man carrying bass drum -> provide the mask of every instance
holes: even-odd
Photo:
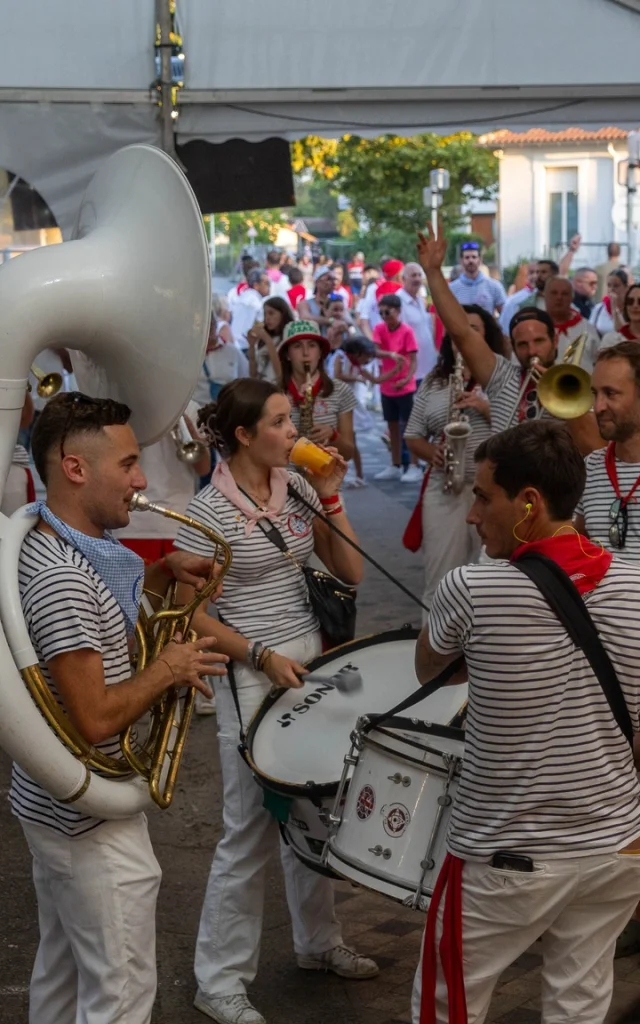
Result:
[[[211,559],[175,552],[145,570],[143,560],[113,539],[108,531],[128,525],[128,507],[134,492],[147,486],[138,462],[140,451],[129,423],[129,407],[110,400],[91,399],[77,392],[54,396],[42,411],[31,436],[35,465],[47,491],[46,501],[33,506],[41,518],[24,540],[19,559],[19,583],[24,618],[45,680],[77,731],[104,754],[120,758],[119,733],[142,717],[157,698],[177,684],[194,686],[209,695],[205,676],[225,672],[226,657],[206,651],[215,643],[210,636],[191,644],[170,643],[156,660],[133,679],[129,652],[142,586],[163,594],[171,576],[200,587],[210,572]],[[30,1024],[149,1024],[156,991],[155,908],[161,872],[150,843],[145,814],[104,822],[53,798],[14,763],[10,797],[13,810],[20,821],[31,852],[41,935],[30,987]]]
[[[418,640],[415,671],[424,684],[463,654],[469,685],[465,756],[448,834],[448,852],[429,908],[421,965],[417,972],[413,1003],[413,1024],[443,1024],[450,1021],[484,1022],[499,975],[537,939],[541,940],[542,1021],[603,1024],[612,997],[615,942],[640,899],[640,788],[631,743],[640,731],[639,633],[640,567],[618,559],[576,531],[571,520],[585,483],[585,463],[565,428],[551,421],[534,420],[490,437],[475,452],[474,502],[467,517],[484,542],[492,563],[459,567],[446,575],[436,590],[429,619]],[[585,635],[597,636],[612,666],[608,681],[627,714],[605,696],[606,673],[592,669]],[[579,624],[564,621],[568,606],[574,610]]]
[[[233,558],[218,605],[222,622],[213,621],[202,608],[195,613],[192,624],[201,636],[215,631],[218,649],[230,656],[230,682],[236,686],[237,708],[229,685],[216,681],[218,733],[224,790],[224,835],[215,852],[202,911],[195,960],[198,989],[194,1006],[220,1024],[264,1024],[264,1019],[247,999],[246,988],[257,975],[267,866],[279,842],[278,823],[263,806],[263,794],[237,749],[241,715],[244,730],[274,683],[278,687],[300,687],[305,664],[321,653],[321,636],[301,568],[315,552],[331,572],[350,585],[359,584],[362,574],[361,556],[288,491],[288,482],[319,512],[323,510],[343,533],[356,540],[338,495],[347,465],[334,448],[335,467],[329,476],[306,479],[286,471],[296,436],[288,398],[272,383],[253,379],[239,379],[223,387],[217,402],[200,411],[199,421],[221,454],[210,484],[190,503],[186,514],[212,528],[231,547]],[[345,946],[334,912],[332,882],[301,863],[287,845],[280,844],[297,963],[302,969],[333,972],[345,978],[368,978],[379,973],[375,963]],[[184,525],[176,536],[176,546],[206,557],[212,554],[202,536]],[[288,557],[267,535],[278,530],[294,560]]]

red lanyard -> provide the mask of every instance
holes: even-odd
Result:
[[[640,475],[636,480],[628,494],[624,497],[621,495],[618,478],[615,456],[615,442],[611,441],[607,447],[605,459],[605,464],[608,476],[614,490],[616,497],[621,500],[622,507],[626,507],[630,501],[634,493],[640,484]]]

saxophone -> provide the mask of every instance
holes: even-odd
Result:
[[[444,429],[444,480],[443,489],[444,493],[460,494],[465,482],[466,454],[467,441],[471,432],[471,426],[467,417],[456,406],[465,389],[463,370],[463,360],[461,354],[457,352],[453,372],[449,378],[449,403],[448,422]]]
[[[304,398],[300,405],[299,435],[307,438],[312,431],[314,426],[313,416],[314,404],[313,385],[311,375],[311,368],[309,364],[305,362],[304,367],[306,374],[306,381],[304,389]]]

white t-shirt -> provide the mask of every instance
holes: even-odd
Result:
[[[364,296],[361,300],[359,306],[359,315],[361,320],[367,320],[371,331],[377,324],[383,322],[379,313],[377,296],[376,294],[378,286],[381,284],[381,280],[375,280],[370,283],[367,288]]]
[[[405,438],[424,438],[439,444],[449,419],[450,386],[447,381],[425,379],[415,395],[412,411],[404,433]],[[492,432],[490,424],[481,413],[474,409],[464,409],[464,415],[468,418],[471,428],[466,447],[465,474],[467,481],[472,482],[474,477],[474,452],[479,444],[490,437]],[[432,473],[442,477],[443,469],[433,466]]]
[[[436,364],[437,356],[433,338],[431,315],[427,312],[424,300],[421,295],[413,297],[403,288],[396,293],[402,304],[401,316],[403,322],[412,328],[418,344],[416,379],[421,381],[429,374]]]
[[[492,315],[498,306],[502,307],[506,300],[506,293],[501,283],[481,273],[474,278],[468,278],[464,272],[457,279],[450,283],[450,288],[461,304],[478,304]]]
[[[58,697],[46,663],[61,653],[84,649],[96,651],[102,655],[106,685],[117,683],[131,677],[131,669],[124,616],[116,600],[86,558],[59,537],[32,530],[23,543],[19,559],[19,585],[25,621],[45,680]],[[49,827],[68,836],[80,835],[96,827],[101,822],[75,809],[73,804],[64,804],[54,799],[32,780],[18,765],[14,763],[10,795],[13,812],[24,821]],[[108,756],[121,757],[118,736],[95,745]]]
[[[246,335],[255,322],[262,320],[264,299],[255,288],[246,288],[237,298],[230,307],[232,317],[231,324],[233,335],[237,345],[244,351],[248,346]]]
[[[603,546],[618,558],[636,563],[640,562],[640,486],[627,505],[628,515],[628,525],[624,549],[619,549],[612,546],[609,539],[609,531],[612,524],[608,513],[617,495],[609,479],[606,468],[606,447],[594,451],[585,458],[587,477],[584,491],[576,510],[576,514],[584,517],[586,530],[590,539],[596,544]],[[640,464],[623,462],[616,458],[615,462],[620,492],[624,498],[640,476]]]
[[[597,330],[601,337],[611,332],[615,331],[615,326],[613,318],[603,302],[599,302],[592,310],[589,318],[590,322]]]
[[[140,466],[147,479],[147,487],[143,493],[150,501],[157,502],[174,511],[182,514],[198,489],[198,477],[191,466],[178,458],[176,444],[168,433],[158,442],[141,450]],[[129,525],[113,534],[119,539],[159,539],[172,540],[177,534],[180,524],[174,520],[151,512],[132,511]],[[187,407],[186,414],[196,427],[198,406],[192,400]]]
[[[314,425],[331,425],[335,430],[339,430],[339,418],[341,414],[355,409],[358,404],[353,392],[347,383],[339,380],[334,380],[332,393],[326,397],[320,394],[315,397],[313,412]],[[300,407],[293,404],[291,396],[288,395],[291,405],[291,420],[298,429],[300,424]]]
[[[445,575],[434,596],[429,622],[430,641],[439,654],[464,653],[469,675],[469,698],[464,762],[448,836],[449,850],[465,859],[485,861],[500,849],[548,859],[614,853],[640,834],[640,787],[629,744],[617,725],[601,687],[581,650],[577,649],[533,582],[507,561],[457,568]],[[637,627],[637,610],[640,603],[640,568],[615,559],[599,586],[583,597],[620,680],[635,732],[640,728],[640,633]]]
[[[290,641],[318,629],[318,623],[309,603],[304,575],[267,536],[257,523],[248,537],[245,532],[246,517],[212,485],[207,485],[189,504],[187,514],[210,528],[230,546],[233,556],[230,570],[224,580],[222,593],[216,604],[222,620],[248,639],[272,646]],[[298,563],[305,564],[313,552],[313,514],[295,498],[287,496],[285,506],[276,525]],[[202,534],[189,527],[181,526],[175,546],[210,558],[214,547]],[[291,473],[291,482],[297,491],[320,512],[321,506],[316,493],[308,482],[297,474]]]
[[[240,377],[248,376],[248,361],[244,352],[234,343],[225,343],[218,348],[207,353],[192,396],[192,400],[198,409],[212,401],[210,383],[222,386]]]

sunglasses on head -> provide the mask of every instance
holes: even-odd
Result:
[[[479,244],[475,242],[466,242],[461,244],[461,252],[472,251],[479,252]]]
[[[623,549],[625,545],[628,527],[628,509],[621,498],[616,498],[613,502],[609,510],[609,519],[611,524],[609,530],[609,540],[612,546],[618,549]]]

